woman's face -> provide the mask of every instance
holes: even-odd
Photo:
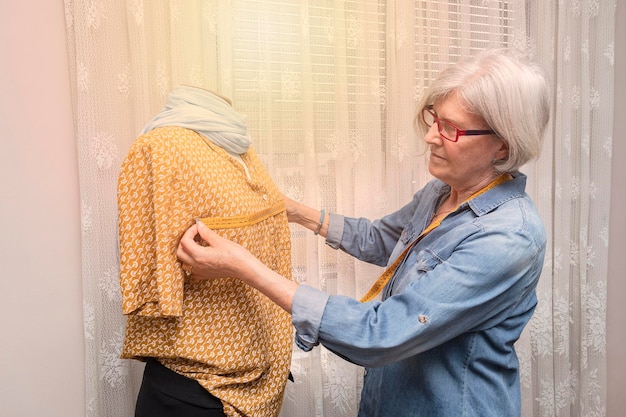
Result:
[[[434,122],[424,139],[429,146],[429,172],[435,177],[450,185],[454,189],[461,190],[472,189],[478,186],[483,186],[494,178],[495,170],[493,164],[494,159],[500,160],[506,158],[508,154],[508,146],[494,134],[471,136],[459,136],[458,141],[454,142],[443,138],[439,133],[437,124]],[[449,122],[461,130],[477,130],[490,129],[480,116],[465,111],[455,93],[434,103],[433,109],[439,119]]]

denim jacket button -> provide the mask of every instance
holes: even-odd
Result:
[[[423,315],[419,315],[418,317],[418,321],[423,324],[427,322],[427,316]]]

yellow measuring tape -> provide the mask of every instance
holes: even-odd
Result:
[[[360,302],[368,302],[372,300],[380,293],[391,278],[398,266],[410,250],[421,238],[441,224],[441,223],[450,213],[447,214],[447,215],[430,223],[428,227],[413,241],[407,246],[404,250],[395,260],[392,265],[388,267],[374,283],[368,291],[360,300]],[[485,187],[468,197],[462,204],[509,180],[511,178],[509,174],[505,173],[495,179]],[[456,211],[460,205],[453,210],[451,212]]]
[[[211,229],[226,229],[243,227],[252,225],[260,222],[268,218],[276,215],[286,210],[284,200],[281,201],[268,208],[258,212],[247,215],[228,217],[212,217],[200,218],[201,221]]]

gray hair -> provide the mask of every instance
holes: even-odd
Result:
[[[458,63],[442,71],[429,87],[419,104],[414,120],[414,128],[424,136],[428,130],[421,116],[424,108],[455,93],[468,111],[482,117],[485,122],[509,147],[508,159],[493,163],[498,172],[514,172],[530,160],[538,158],[541,152],[543,136],[550,116],[550,99],[549,86],[544,73],[539,66],[510,51],[502,49],[493,49],[484,51],[467,61]]]

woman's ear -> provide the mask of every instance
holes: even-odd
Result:
[[[503,161],[508,159],[509,155],[509,144],[502,140],[500,142],[501,144],[495,155],[495,159],[499,161]]]

